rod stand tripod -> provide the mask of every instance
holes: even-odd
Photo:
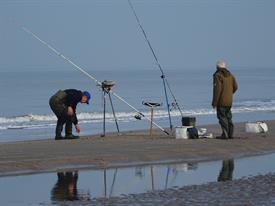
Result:
[[[113,104],[110,92],[112,88],[115,84],[113,81],[109,81],[105,80],[101,83],[101,86],[103,94],[103,107],[104,105],[103,114],[103,135],[102,133],[101,137],[105,137],[106,131],[106,98],[109,97],[109,99],[112,110],[113,115],[115,120],[117,131],[119,133],[120,133],[117,119],[115,113]]]

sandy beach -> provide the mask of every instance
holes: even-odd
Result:
[[[275,152],[275,121],[266,121],[269,128],[269,132],[265,134],[251,134],[245,132],[245,123],[239,123],[235,124],[235,138],[231,140],[207,139],[200,139],[190,140],[177,139],[173,136],[168,136],[160,131],[154,131],[154,135],[151,138],[148,131],[131,131],[123,133],[119,136],[117,133],[109,134],[103,138],[98,135],[92,136],[84,136],[77,140],[67,140],[55,141],[54,139],[8,143],[4,143],[0,144],[0,174],[1,176],[54,171],[69,169],[105,168],[144,164],[151,164],[173,162],[195,162],[227,159]],[[219,125],[205,125],[197,128],[203,127],[216,136],[220,135],[220,129]]]
[[[275,121],[266,121],[269,128],[269,132],[264,134],[253,134],[245,132],[245,123],[241,123],[235,124],[235,138],[231,140],[209,139],[191,139],[185,140],[166,135],[159,131],[154,131],[153,137],[150,137],[148,131],[131,131],[118,135],[116,133],[110,134],[103,138],[98,135],[81,137],[79,140],[63,140],[55,141],[54,139],[31,141],[26,141],[0,144],[0,176],[4,176],[61,171],[65,170],[94,169],[163,163],[184,162],[193,163],[205,161],[219,160],[271,153],[275,152]],[[275,205],[275,173],[268,173],[270,174],[251,176],[224,182],[212,182],[200,185],[191,185],[178,188],[171,188],[162,190],[150,191],[145,193],[124,195],[119,197],[101,198],[92,198],[88,200],[78,200],[68,203],[68,205],[143,205],[193,205],[197,206],[206,205]],[[206,128],[216,136],[220,134],[220,129],[219,125],[207,125],[202,128]],[[52,203],[55,205],[66,203],[57,201]]]

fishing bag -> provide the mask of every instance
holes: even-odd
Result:
[[[189,139],[198,139],[199,137],[197,128],[193,127],[192,128],[188,128],[187,130]]]

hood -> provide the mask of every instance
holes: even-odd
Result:
[[[225,68],[217,68],[217,69],[216,73],[220,73],[221,75],[225,77],[229,77],[231,75],[230,71],[229,71]]]

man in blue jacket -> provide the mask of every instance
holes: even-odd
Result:
[[[77,133],[80,133],[80,128],[78,122],[78,120],[76,114],[76,107],[79,102],[83,104],[84,103],[89,104],[89,101],[91,97],[90,93],[86,91],[82,91],[74,89],[69,89],[65,90],[60,90],[51,97],[49,101],[49,104],[52,110],[57,117],[57,123],[55,133],[55,140],[57,140],[64,139],[61,134],[62,134],[63,126],[65,123],[65,139],[76,139],[80,137],[72,134],[72,124],[74,124]]]

